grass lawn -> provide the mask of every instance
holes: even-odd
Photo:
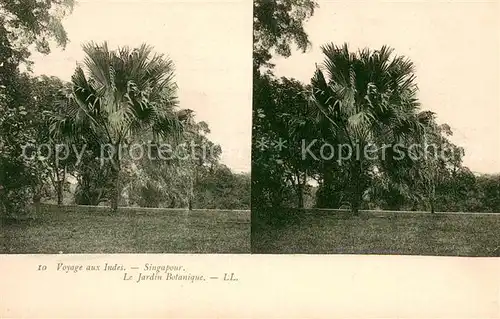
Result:
[[[259,218],[256,213],[252,213],[252,253],[298,254],[302,253],[311,254],[389,254],[455,256],[500,256],[500,215],[480,215],[466,214],[462,215],[438,214],[379,213],[363,212],[355,218],[346,213],[318,211],[304,212],[290,211],[287,217],[264,222],[265,218]],[[264,216],[265,212],[258,215]]]
[[[83,207],[63,208],[51,207],[34,219],[24,220],[3,220],[0,232],[0,253],[24,254],[29,253],[137,253],[250,253],[250,211],[210,211],[162,210],[156,211],[137,209],[120,209],[115,215],[107,209],[92,209]]]

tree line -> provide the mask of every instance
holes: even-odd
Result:
[[[398,55],[388,46],[351,50],[347,44],[326,43],[321,48],[324,58],[323,64],[317,65],[309,83],[303,83],[293,78],[277,77],[273,72],[272,56],[290,56],[292,45],[304,52],[311,46],[303,25],[314,13],[317,4],[313,1],[256,1],[254,5],[254,20],[257,27],[254,34],[253,131],[252,174],[252,208],[287,207],[349,208],[355,215],[362,209],[496,212],[500,206],[500,175],[476,175],[463,164],[464,149],[451,142],[452,130],[448,124],[437,122],[436,114],[423,108],[419,101],[414,64],[408,58]]]
[[[74,2],[69,0],[0,2],[1,23],[0,34],[0,208],[2,215],[14,215],[27,211],[32,203],[36,208],[41,201],[51,200],[59,204],[70,202],[83,205],[97,205],[108,202],[115,211],[119,205],[134,205],[152,207],[233,209],[248,209],[250,204],[250,174],[236,174],[220,162],[222,149],[207,138],[210,131],[208,123],[196,121],[193,110],[181,109],[177,96],[174,65],[168,57],[154,52],[152,47],[145,44],[137,48],[122,47],[112,50],[104,43],[99,44],[91,42],[84,45],[85,59],[76,68],[70,82],[51,76],[33,76],[30,57],[32,49],[45,54],[49,54],[51,41],[64,48],[68,39],[61,20],[73,10]],[[135,144],[147,146],[149,152],[140,157],[118,152],[122,147]],[[184,145],[192,145],[182,155],[172,151]],[[22,66],[27,67],[27,71],[21,71]]]

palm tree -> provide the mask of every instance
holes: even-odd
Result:
[[[71,137],[73,141],[88,141],[100,146],[101,151],[105,145],[110,154],[113,176],[111,196],[111,205],[113,210],[117,209],[120,196],[120,182],[121,158],[118,150],[121,145],[132,142],[138,134],[152,133],[155,139],[179,137],[183,130],[183,124],[177,115],[178,101],[176,95],[177,86],[174,80],[174,65],[170,59],[161,55],[152,53],[153,48],[145,44],[137,48],[122,47],[111,51],[106,42],[100,45],[92,42],[82,46],[86,56],[83,62],[84,69],[78,65],[72,79],[72,90],[66,105],[66,114],[55,122],[52,129],[60,134]]]
[[[312,91],[310,95],[310,105],[315,112],[319,122],[328,124],[328,140],[338,145],[344,144],[348,147],[342,149],[343,158],[348,157],[341,165],[346,172],[349,180],[347,192],[350,196],[349,200],[353,214],[357,214],[361,206],[364,193],[367,191],[370,181],[383,167],[381,160],[388,149],[387,145],[401,144],[408,140],[423,129],[417,118],[419,104],[416,96],[417,88],[415,83],[414,66],[411,61],[401,56],[392,57],[393,50],[385,46],[375,51],[364,49],[354,53],[349,51],[347,44],[340,47],[330,44],[321,47],[325,57],[322,67],[318,67],[312,80]],[[369,157],[365,151],[369,146],[372,151]],[[375,152],[377,160],[373,159]]]

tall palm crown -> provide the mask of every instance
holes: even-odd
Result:
[[[57,123],[57,130],[71,136],[91,135],[106,143],[117,144],[125,142],[136,133],[150,131],[156,134],[165,136],[178,135],[182,130],[182,124],[176,115],[178,104],[176,93],[177,87],[174,80],[174,66],[172,61],[162,55],[152,54],[152,47],[144,44],[137,48],[132,50],[128,47],[123,47],[113,51],[109,49],[106,42],[101,45],[90,43],[83,46],[83,50],[86,54],[83,64],[87,72],[78,66],[72,78],[72,91],[67,104],[67,115]]]
[[[360,142],[372,142],[379,137],[390,138],[396,141],[404,138],[411,131],[422,129],[417,120],[417,112],[419,105],[416,95],[418,89],[415,83],[414,66],[411,61],[403,57],[391,57],[393,50],[385,46],[378,50],[363,49],[355,53],[350,53],[347,44],[339,47],[329,43],[321,48],[326,57],[321,69],[318,67],[312,81],[313,93],[310,97],[315,109],[320,111],[319,117],[326,119],[330,122],[329,128],[339,140],[351,139]]]

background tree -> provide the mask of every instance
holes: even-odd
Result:
[[[276,192],[287,193],[288,188],[294,192],[295,205],[303,209],[305,194],[309,181],[314,174],[314,163],[312,158],[302,158],[301,148],[303,143],[315,138],[317,134],[316,129],[309,117],[307,105],[308,101],[307,97],[304,93],[306,89],[304,85],[294,79],[282,78],[278,79],[266,79],[266,84],[262,86],[262,90],[268,90],[265,94],[261,92],[258,97],[260,107],[254,120],[254,129],[260,133],[259,139],[255,141],[253,168],[256,172],[255,177],[255,195],[260,197],[259,193],[268,192],[267,197],[271,198],[276,194],[280,200],[274,201],[274,205],[281,205],[287,196],[281,196]],[[261,205],[270,205],[270,201],[258,200]],[[275,181],[270,183],[271,179]]]
[[[267,74],[259,79],[254,79],[254,85],[258,85],[260,89],[259,93],[254,98],[254,104],[259,105],[258,109],[254,109],[253,128],[254,133],[253,138],[252,165],[252,200],[256,206],[282,206],[287,200],[288,194],[293,192],[287,176],[290,172],[287,169],[278,149],[274,143],[281,139],[289,144],[288,137],[288,127],[283,131],[283,125],[280,125],[281,120],[280,116],[287,106],[280,102],[278,90],[279,82]]]
[[[185,129],[180,137],[168,141],[167,147],[163,147],[149,141],[152,152],[152,158],[143,158],[140,162],[138,167],[141,171],[142,177],[138,180],[140,185],[136,185],[143,193],[147,190],[153,193],[158,193],[160,188],[164,190],[163,195],[158,197],[154,205],[165,205],[164,202],[169,207],[182,207],[185,203],[189,209],[192,209],[195,201],[197,185],[200,177],[204,170],[217,164],[220,158],[221,152],[220,146],[215,144],[208,139],[207,135],[211,132],[206,122],[195,122],[191,111],[191,115],[185,119],[181,113],[178,118],[184,118],[184,125]]]
[[[498,212],[498,208],[500,207],[500,174],[495,175],[485,175],[477,177],[477,193],[475,197],[479,199],[482,204],[481,210],[474,210],[479,211]]]
[[[37,179],[36,166],[22,158],[22,146],[35,141],[31,115],[33,111],[28,103],[29,97],[27,93],[29,76],[21,73],[19,68],[21,64],[30,66],[29,59],[33,43],[36,51],[47,54],[50,50],[49,41],[54,40],[57,45],[64,47],[68,40],[61,22],[65,15],[71,12],[74,4],[73,0],[56,1],[58,0],[38,1],[33,0],[19,1],[1,0],[0,5],[0,213],[15,214],[25,210],[25,204],[29,202],[31,195],[30,185],[34,182],[33,178]]]
[[[315,0],[255,0],[253,10],[253,30],[254,34],[253,39],[253,56],[254,68],[258,69],[262,66],[272,67],[270,61],[273,53],[286,57],[290,57],[292,50],[292,44],[304,52],[311,45],[307,34],[304,29],[304,24],[314,13],[314,11],[318,6]]]
[[[33,44],[37,51],[46,54],[50,53],[50,41],[53,40],[58,45],[63,47],[67,44],[68,40],[67,34],[61,22],[63,18],[72,12],[75,2],[74,0],[47,0],[43,1],[29,0],[18,1],[4,0],[0,0],[0,15],[1,23],[0,32],[4,37],[4,41],[2,41],[2,46],[11,50],[11,62],[27,62],[30,55],[30,48]]]
[[[283,178],[286,170],[280,157],[270,149],[261,149],[261,142],[275,140],[272,126],[273,116],[269,116],[269,109],[273,108],[275,104],[272,100],[274,82],[274,77],[270,69],[274,68],[270,61],[274,54],[285,57],[290,56],[294,45],[303,52],[311,45],[307,34],[304,29],[304,23],[311,17],[318,6],[316,2],[312,0],[299,1],[293,0],[255,0],[254,4],[253,17],[253,28],[254,32],[253,41],[253,120],[252,143],[253,147],[252,156],[252,206],[256,207],[268,204],[279,205],[292,199],[294,193],[289,181]],[[262,69],[267,68],[267,73]]]
[[[220,147],[209,140],[207,136],[209,131],[208,126],[205,122],[192,122],[178,141],[170,147],[163,147],[151,143],[152,157],[145,157],[134,163],[133,173],[126,188],[130,198],[130,204],[149,207],[161,207],[197,209],[250,209],[250,175],[234,173],[227,167],[219,162],[221,153]]]
[[[67,180],[67,175],[73,173],[73,167],[76,161],[73,150],[67,145],[65,140],[61,139],[54,135],[50,134],[50,127],[53,118],[64,112],[62,101],[66,99],[70,85],[56,77],[40,76],[33,78],[32,84],[32,104],[37,114],[35,120],[36,133],[35,144],[38,146],[44,145],[46,149],[50,149],[48,156],[40,163],[43,167],[46,173],[42,183],[49,183],[56,195],[58,205],[62,205],[63,199],[64,189],[68,187]]]
[[[195,188],[195,200],[194,204],[196,208],[217,209],[250,209],[250,175],[233,173],[229,168],[222,164],[217,164],[211,167],[207,167],[199,176]]]
[[[453,146],[446,137],[453,135],[449,126],[445,124],[439,126],[435,121],[434,114],[430,114],[429,119],[424,127],[424,133],[421,138],[422,142],[422,148],[418,153],[418,158],[411,170],[414,178],[414,191],[422,195],[422,198],[428,202],[431,213],[434,213],[436,208],[436,190],[449,176],[450,165],[457,155],[461,157],[461,154],[453,154],[455,151],[463,151]]]

